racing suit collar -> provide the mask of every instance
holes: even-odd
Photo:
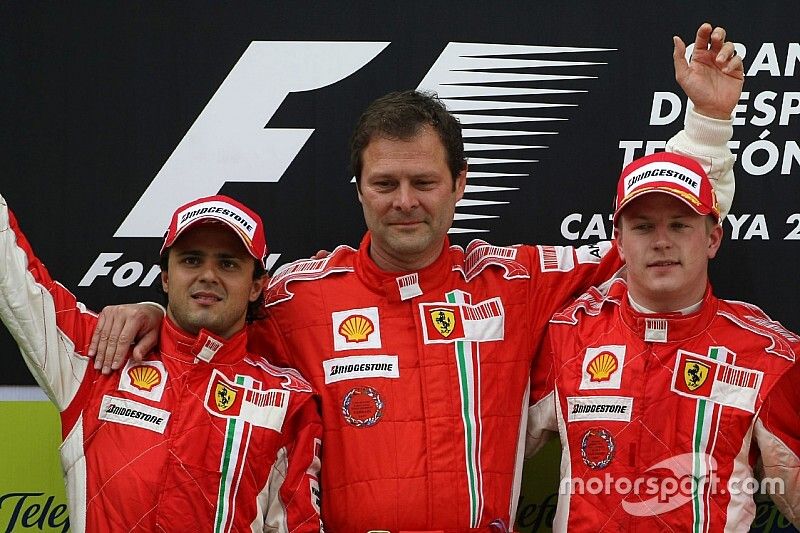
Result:
[[[176,325],[168,316],[162,322],[160,338],[160,348],[164,356],[174,357],[186,362],[197,363],[204,361],[211,364],[232,364],[241,360],[246,352],[247,337],[246,328],[244,328],[229,339],[225,339],[203,329],[196,335],[191,335]]]
[[[448,275],[453,269],[448,252],[450,245],[449,237],[445,236],[442,251],[435,261],[431,264],[418,271],[404,272],[391,272],[380,269],[370,257],[369,252],[371,240],[371,233],[367,232],[361,242],[356,259],[356,272],[363,283],[374,292],[384,295],[390,302],[404,301],[423,294],[439,286],[447,280]]]
[[[682,341],[702,333],[709,325],[718,308],[718,300],[713,296],[710,284],[708,284],[699,309],[693,313],[683,314],[679,312],[661,313],[641,313],[634,309],[626,294],[613,295],[612,292],[623,291],[627,292],[627,287],[622,284],[615,284],[611,287],[609,295],[613,297],[618,296],[620,308],[620,315],[624,323],[640,338],[647,342],[668,343]]]

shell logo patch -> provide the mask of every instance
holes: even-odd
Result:
[[[587,367],[587,371],[591,377],[591,381],[596,382],[609,381],[611,376],[619,367],[616,356],[610,352],[602,352],[591,360]]]
[[[381,349],[382,344],[381,340],[379,314],[377,307],[350,309],[331,313],[331,331],[334,351],[373,349]]]
[[[698,360],[687,359],[684,363],[683,374],[684,381],[686,386],[690,391],[694,391],[700,388],[706,381],[709,374],[710,366]]]
[[[139,365],[131,367],[127,371],[127,373],[130,378],[132,385],[138,389],[143,391],[150,392],[156,385],[160,384],[162,380],[160,371],[155,367],[147,365]]]
[[[237,391],[223,383],[216,383],[214,396],[216,405],[220,412],[224,412],[231,408],[235,403],[237,395]]]
[[[375,331],[375,327],[370,319],[363,315],[357,314],[349,317],[344,320],[339,327],[338,332],[349,342],[361,343],[367,341],[370,335]]]
[[[583,359],[579,390],[616,389],[620,389],[624,366],[626,350],[626,345],[602,345],[604,346],[590,347],[586,348]]]
[[[456,315],[452,308],[442,308],[441,307],[428,310],[434,327],[443,337],[447,338],[454,331],[456,324]]]
[[[122,391],[157,402],[161,400],[168,377],[168,373],[162,361],[158,360],[146,360],[139,363],[129,359],[122,371],[119,374],[119,381],[118,390]]]

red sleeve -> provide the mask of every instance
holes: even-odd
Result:
[[[537,354],[535,356],[533,360],[531,372],[531,387],[530,404],[534,405],[554,390],[555,366],[554,360],[555,354],[552,347],[553,339],[549,331],[548,331]]]
[[[285,447],[281,450],[270,475],[270,497],[265,525],[271,531],[290,531],[294,533],[317,533],[321,531],[320,512],[320,503],[321,499],[319,477],[320,469],[322,425],[316,396],[304,394],[301,405],[294,413],[289,424],[284,427],[284,432],[288,437]]]
[[[614,276],[623,265],[614,241],[603,241],[598,243],[579,247],[563,246],[530,246],[524,247],[530,255],[527,263],[531,269],[530,300],[530,321],[534,343],[542,339],[545,327],[554,313],[569,304],[590,287],[599,285]],[[533,347],[534,352],[539,348],[537,343]]]
[[[555,354],[552,347],[553,340],[548,331],[539,351],[534,358],[531,371],[530,386],[530,400],[529,404],[525,456],[529,457],[536,453],[540,448],[558,432],[556,410],[557,406],[554,391],[555,369]]]
[[[255,321],[248,325],[248,351],[262,356],[275,365],[286,367],[296,368],[291,356],[291,352],[286,348],[279,326],[276,320],[270,316],[270,308],[267,308],[267,317],[263,319]]]
[[[800,366],[795,362],[770,391],[762,406],[755,424],[754,434],[761,456],[765,478],[780,479],[784,488],[771,496],[784,515],[796,525],[800,524]]]

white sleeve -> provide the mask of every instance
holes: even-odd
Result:
[[[85,352],[97,317],[85,309],[69,291],[52,279],[44,266],[36,257],[8,207],[4,198],[0,195],[0,318],[15,339],[25,361],[38,383],[60,411],[64,411],[70,404],[77,393],[90,361]]]
[[[535,454],[550,440],[558,436],[558,429],[556,413],[555,395],[552,389],[548,394],[529,407],[528,412],[527,428],[525,452],[525,457],[530,458]]]
[[[723,219],[730,211],[735,191],[735,187],[733,167],[735,159],[727,144],[733,133],[733,119],[725,120],[711,118],[699,114],[692,107],[687,111],[684,128],[668,141],[666,147],[667,151],[691,157],[700,163],[710,178],[715,190],[721,213]]]

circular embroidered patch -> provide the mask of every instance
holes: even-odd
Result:
[[[613,458],[615,450],[615,442],[610,432],[603,428],[590,428],[584,435],[581,442],[581,455],[585,464],[590,468],[595,469],[601,469],[607,467]]]
[[[342,412],[345,419],[349,424],[359,428],[364,428],[373,426],[380,420],[383,414],[384,403],[377,391],[371,387],[362,386],[351,389],[344,397],[342,405]]]

